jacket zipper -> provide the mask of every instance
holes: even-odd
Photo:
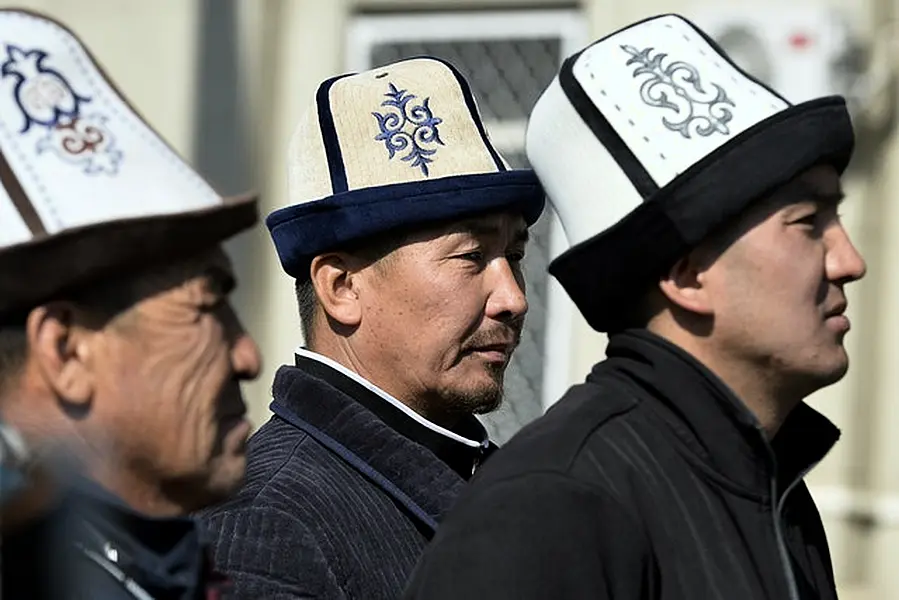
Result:
[[[785,502],[789,495],[795,488],[818,463],[814,463],[799,474],[785,490],[782,496],[778,500],[777,491],[777,468],[774,469],[774,475],[771,479],[771,486],[772,504],[775,532],[780,556],[789,589],[789,596],[791,600],[801,600],[799,593],[795,575],[789,553],[783,533],[781,515]],[[777,464],[773,451],[769,448],[773,464]]]
[[[153,597],[142,587],[138,583],[128,576],[112,562],[103,557],[98,553],[79,544],[75,545],[86,557],[97,565],[113,578],[133,597],[138,600],[153,600]]]
[[[487,450],[489,447],[489,439],[486,439],[479,445],[478,452],[474,459],[472,467],[471,473],[472,477],[482,463]]]

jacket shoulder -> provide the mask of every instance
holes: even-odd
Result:
[[[381,589],[388,589],[406,576],[424,543],[414,525],[385,494],[346,462],[306,434],[279,420],[268,422],[253,438],[248,453],[248,474],[243,488],[228,501],[202,514],[206,532],[213,544],[216,566],[235,580],[236,598],[270,597],[274,593],[292,594],[296,597],[340,597],[356,595],[378,597]],[[386,561],[383,554],[386,546],[392,550],[392,560]]]
[[[353,484],[361,480],[361,476],[331,452],[305,433],[273,416],[250,440],[247,451],[247,469],[243,484],[238,492],[225,502],[205,511],[202,516],[209,518],[220,513],[234,512],[248,506],[271,506],[292,515],[300,508],[332,495],[337,487]]]
[[[305,433],[274,416],[250,438],[247,450],[247,472],[241,489],[228,500],[199,514],[206,538],[211,546],[216,569],[227,574],[232,585],[228,597],[239,600],[278,596],[303,597],[343,597],[344,593],[332,566],[329,554],[322,545],[323,539],[309,513],[325,503],[327,473],[340,466],[332,463],[333,457]]]
[[[562,398],[549,409],[546,414],[525,427],[491,458],[479,472],[475,480],[489,475],[490,479],[501,479],[535,471],[568,473],[579,458],[585,446],[592,444],[597,437],[601,437],[619,421],[639,419],[639,397],[626,383],[610,378],[592,378],[589,382],[572,386]]]
[[[292,515],[272,506],[246,505],[235,509],[214,514],[204,519],[204,526],[211,535],[214,564],[217,570],[226,574],[231,584],[229,597],[237,600],[286,595],[293,597],[342,597],[343,591],[317,538],[306,524]]]

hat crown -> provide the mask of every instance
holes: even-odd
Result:
[[[293,135],[289,151],[289,205],[269,214],[266,221],[284,270],[297,279],[309,278],[312,257],[386,232],[432,225],[436,223],[475,217],[489,212],[510,211],[520,213],[529,225],[536,221],[544,208],[544,193],[531,169],[511,170],[489,140],[467,81],[449,64],[436,58],[422,57],[393,63],[361,73],[339,76],[323,82]]]
[[[222,205],[223,199],[199,176],[134,112],[72,32],[50,19],[22,11],[1,10],[0,21],[0,184],[0,249],[73,229],[125,219],[180,213]]]
[[[748,129],[790,107],[786,100],[742,71],[692,23],[677,15],[663,15],[629,26],[594,43],[570,59],[532,112],[528,133],[528,155],[560,217],[571,244],[579,243],[606,229],[647,198]],[[586,119],[591,128],[573,132],[560,142],[558,116],[559,112],[576,113],[579,127]],[[605,211],[585,209],[588,200],[573,191],[575,183],[579,189],[615,190],[615,198],[597,197],[589,201],[606,203]]]
[[[468,83],[449,64],[434,58],[422,57],[401,61],[360,73],[330,79],[321,85],[312,104],[303,115],[292,137],[289,152],[289,196],[291,205],[302,204],[345,192],[382,186],[435,180],[448,177],[505,171],[508,167],[487,136]]]
[[[136,112],[73,33],[49,18],[16,9],[0,9],[0,318],[17,317],[38,303],[84,286],[180,258],[209,247],[252,225],[257,219],[255,197],[222,198],[180,158]]]

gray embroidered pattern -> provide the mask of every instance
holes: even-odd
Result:
[[[676,118],[663,117],[662,122],[665,127],[680,134],[689,139],[692,133],[705,137],[718,133],[725,135],[731,134],[727,124],[734,117],[731,109],[735,104],[720,85],[712,83],[709,91],[704,87],[697,69],[689,63],[679,61],[671,62],[665,67],[662,62],[667,58],[667,53],[657,52],[653,55],[654,48],[639,50],[632,46],[622,44],[621,49],[631,56],[625,65],[638,65],[633,74],[635,79],[643,75],[650,75],[640,86],[640,95],[643,102],[649,106],[675,110]]]

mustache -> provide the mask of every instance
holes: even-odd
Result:
[[[481,331],[474,333],[463,346],[463,351],[467,351],[490,346],[508,346],[510,352],[519,346],[521,339],[522,326],[516,326],[512,327],[504,327]]]

